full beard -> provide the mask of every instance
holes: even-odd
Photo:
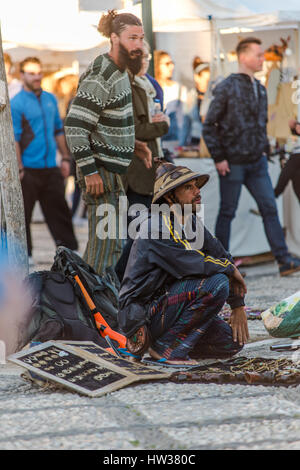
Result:
[[[28,89],[37,95],[40,95],[41,91],[41,82],[33,83],[24,82]]]
[[[197,214],[201,205],[201,198],[200,200],[200,204],[199,202],[195,202],[197,201],[199,197],[198,196],[192,199],[193,200],[189,203],[183,203],[179,200],[175,194],[173,194],[169,196],[173,203],[179,205],[181,208],[183,214],[185,210],[185,205],[189,206],[191,209],[191,213],[193,214]]]
[[[127,49],[120,43],[119,46],[119,62],[121,69],[125,70],[127,67],[133,75],[137,75],[140,71],[142,67],[142,58],[143,52],[141,49],[137,49],[129,53]]]

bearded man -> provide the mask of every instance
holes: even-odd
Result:
[[[152,156],[146,144],[135,140],[135,136],[131,88],[127,68],[135,75],[141,68],[143,49],[144,31],[140,19],[133,15],[125,13],[119,14],[112,10],[100,18],[98,31],[110,40],[111,47],[109,52],[98,56],[90,65],[80,79],[78,90],[65,121],[65,132],[69,148],[76,161],[78,178],[88,210],[89,232],[88,242],[83,258],[99,274],[103,273],[107,267],[115,265],[120,257],[124,242],[116,231],[114,238],[99,239],[96,232],[98,223],[97,210],[102,203],[112,205],[116,212],[115,227],[119,228],[119,196],[126,196],[120,175],[126,172],[134,154],[143,161],[147,169],[152,166]]]
[[[202,224],[197,214],[201,200],[200,189],[209,181],[209,176],[196,173],[185,167],[165,163],[157,168],[153,202],[150,215],[145,212],[145,218],[140,221],[140,229],[132,246],[120,291],[120,306],[118,316],[119,325],[122,332],[127,338],[127,347],[133,354],[142,355],[147,349],[154,359],[167,366],[195,366],[197,360],[210,357],[219,358],[229,357],[239,352],[249,337],[244,305],[244,297],[247,291],[243,278],[234,264],[233,258]],[[232,309],[229,325],[217,315],[226,301]]]

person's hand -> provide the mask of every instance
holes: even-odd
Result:
[[[142,160],[146,168],[148,169],[152,168],[152,153],[145,142],[139,141],[140,140],[135,140],[135,147],[134,152],[137,157],[141,160]]]
[[[96,197],[99,196],[104,193],[104,187],[102,177],[97,173],[91,175],[85,176],[86,192],[91,195]]]
[[[20,168],[19,169],[19,176],[21,182],[24,177],[25,172],[24,167]]]
[[[236,266],[234,266],[234,271],[232,275],[230,280],[231,284],[232,289],[233,287],[234,294],[240,297],[244,297],[245,296],[247,292],[247,288],[243,277],[240,272]]]
[[[61,173],[64,179],[68,178],[70,175],[70,160],[62,160],[60,166]]]
[[[158,122],[166,122],[170,127],[170,117],[163,113],[158,113],[152,116],[152,121],[153,123]]]
[[[164,113],[160,112],[161,113],[157,113],[153,115],[152,116],[152,122],[161,122],[165,120],[164,117],[165,116]]]
[[[232,310],[230,318],[230,325],[232,329],[233,339],[235,342],[239,342],[240,345],[244,345],[249,339],[249,335],[247,319],[246,313],[244,307],[239,307]]]
[[[230,173],[230,170],[229,165],[227,160],[224,160],[215,164],[217,170],[220,176],[226,176],[227,173]]]
[[[289,119],[289,126],[291,130],[296,132],[297,135],[300,135],[300,124],[295,119],[291,119],[290,121]]]

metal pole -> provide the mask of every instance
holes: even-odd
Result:
[[[142,8],[142,17],[143,25],[145,33],[145,38],[148,42],[150,46],[150,52],[152,56],[152,60],[150,61],[149,66],[148,73],[153,76],[154,76],[154,62],[153,58],[154,50],[153,25],[152,10],[152,0],[141,0]]]
[[[298,36],[297,49],[297,57],[296,61],[297,65],[297,81],[298,89],[296,94],[298,98],[298,114],[297,119],[299,123],[300,121],[300,98],[299,100],[300,92],[300,23],[298,23],[297,36]],[[298,142],[300,142],[300,139],[298,139]]]
[[[216,63],[216,27],[214,18],[210,15],[208,19],[210,23],[211,41],[211,50],[210,67],[211,79],[209,80],[213,81],[215,80],[217,76]]]

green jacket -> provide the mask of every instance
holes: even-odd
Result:
[[[147,96],[145,90],[134,83],[132,83],[132,96],[135,131],[135,139],[146,142],[152,153],[152,159],[159,156],[156,139],[155,139],[162,136],[168,132],[168,124],[164,122],[153,123],[149,122],[149,116]],[[151,169],[147,169],[142,161],[140,160],[134,155],[126,173],[123,177],[124,186],[126,191],[129,187],[138,194],[147,195],[152,195],[154,186],[156,165],[153,160],[153,165]]]

